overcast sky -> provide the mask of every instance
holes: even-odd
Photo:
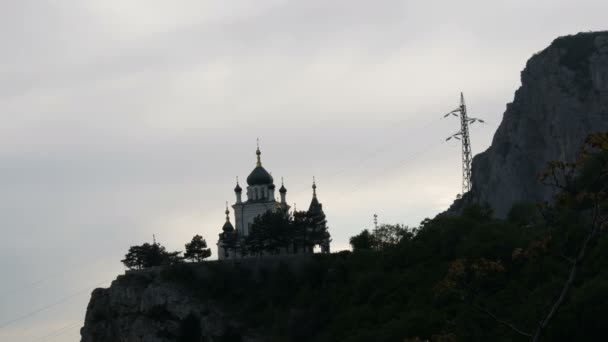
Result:
[[[170,249],[180,249],[194,234],[202,234],[214,248],[224,221],[224,201],[234,202],[235,176],[244,180],[255,165],[255,140],[260,137],[263,163],[277,180],[284,176],[288,201],[303,209],[310,203],[312,175],[317,177],[319,198],[325,207],[335,250],[348,248],[348,238],[372,224],[372,215],[377,212],[380,222],[415,225],[447,208],[461,188],[460,145],[441,141],[459,129],[457,120],[440,120],[442,114],[456,107],[460,91],[464,91],[471,116],[486,118],[487,125],[471,128],[473,153],[486,149],[519,82],[519,74],[528,58],[548,45],[556,36],[605,28],[608,2],[600,0],[423,1],[283,0],[212,1],[108,0],[0,0],[0,268],[0,341],[77,341],[92,287],[108,285],[123,269],[120,261],[129,246],[152,240],[152,234]]]

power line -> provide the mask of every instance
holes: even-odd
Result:
[[[389,166],[383,169],[374,176],[370,178],[363,182],[358,183],[358,185],[350,190],[347,194],[350,195],[362,189],[364,185],[368,185],[371,181],[375,180],[387,172],[393,170],[397,169],[407,163],[417,159],[424,153],[433,150],[445,142],[441,142],[434,145],[430,145],[428,148],[410,153],[406,157],[396,164],[392,166]]]
[[[78,327],[83,323],[79,321],[77,321],[69,324],[59,329],[50,332],[44,335],[33,341],[31,342],[45,342],[50,341],[70,331],[74,328]]]
[[[346,167],[342,168],[335,172],[329,175],[324,179],[332,179],[341,174],[347,171],[351,171],[355,168],[360,167],[366,161],[374,157],[383,151],[389,148],[402,138],[402,136],[400,136],[395,139],[391,139],[388,143],[386,143],[375,149],[371,152],[360,158],[355,162]],[[422,131],[436,123],[436,122],[439,119],[435,118],[428,121],[424,124],[415,129],[418,131]],[[303,190],[296,193],[291,196],[298,196],[304,194],[307,190]],[[342,153],[352,148],[357,147],[356,145],[352,145],[352,146],[346,149],[342,150],[341,149]],[[400,120],[394,124],[398,124],[407,120]]]
[[[70,294],[66,296],[55,302],[34,310],[27,313],[4,322],[0,324],[0,331],[6,327],[35,315],[39,313],[47,310],[64,303],[76,297],[86,293],[99,286],[109,281],[105,280],[94,285]]]
[[[394,144],[401,139],[401,135],[398,138],[390,140],[389,142],[382,145],[378,148],[374,149],[371,153],[365,155],[365,156],[349,166],[341,169],[337,172],[329,176],[328,178],[332,178],[345,172],[350,170],[354,167],[358,167],[362,165],[366,161],[374,157]],[[422,131],[436,123],[436,119],[429,121],[422,126],[415,129],[418,131]]]
[[[0,298],[11,295],[17,294],[22,292],[31,288],[35,288],[47,281],[80,269],[86,266],[91,266],[91,263],[97,264],[107,258],[105,257],[96,257],[94,258],[90,258],[83,262],[64,268],[52,273],[50,273],[42,277],[37,280],[30,283],[23,284],[20,286],[4,291],[0,294]],[[117,248],[111,251],[113,253],[123,249],[124,248]]]

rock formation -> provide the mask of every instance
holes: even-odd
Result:
[[[129,271],[119,277],[106,289],[97,289],[93,291],[87,310],[84,326],[81,330],[81,342],[266,342],[272,333],[263,331],[256,313],[256,300],[249,298],[255,292],[253,288],[257,286],[265,287],[270,283],[279,282],[275,279],[267,279],[269,274],[279,275],[282,270],[288,269],[291,274],[301,274],[311,262],[311,256],[276,257],[254,258],[235,261],[190,263],[158,267],[143,270]]]
[[[459,212],[463,207],[474,203],[491,205],[497,217],[506,217],[513,204],[521,202],[535,202],[549,199],[553,193],[551,189],[538,182],[537,175],[544,170],[547,162],[554,160],[573,161],[590,133],[608,130],[608,32],[590,32],[557,38],[549,47],[532,57],[521,74],[522,85],[515,93],[514,101],[508,105],[491,145],[486,151],[475,156],[472,167],[472,190],[450,208],[450,212]]]
[[[81,330],[81,342],[126,342],[227,341],[235,342],[242,341],[262,341],[249,333],[229,311],[212,300],[203,300],[194,294],[192,290],[177,283],[164,279],[161,267],[148,270],[138,271],[130,271],[116,279],[108,289],[97,289],[93,291],[87,310],[84,326]]]

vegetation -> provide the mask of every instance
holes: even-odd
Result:
[[[292,216],[284,211],[279,210],[277,211],[269,211],[255,218],[250,228],[249,235],[238,243],[236,239],[226,240],[236,242],[236,247],[245,255],[270,255],[282,253],[291,253],[295,254],[305,251],[311,252],[315,246],[329,246],[330,238],[324,213],[321,211],[315,213],[300,211],[295,211]]]
[[[370,234],[370,230],[365,229],[358,235],[351,237],[350,242],[353,251],[372,250],[383,250],[398,245],[404,239],[411,239],[415,232],[415,230],[411,230],[406,226],[398,224],[394,225],[388,224],[383,224],[375,228]]]
[[[120,261],[129,269],[142,269],[157,266],[166,265],[170,265],[178,263],[181,261],[180,252],[167,252],[165,248],[158,243],[148,244],[150,243],[145,243],[139,246],[134,246],[130,247],[128,252],[125,256],[125,259]]]
[[[575,163],[551,163],[541,182],[560,190],[554,201],[534,207],[525,203],[514,206],[507,220],[493,218],[491,210],[483,206],[472,206],[459,216],[441,216],[423,221],[417,229],[389,225],[378,231],[364,231],[350,240],[355,251],[316,256],[304,266],[284,263],[269,269],[257,269],[238,264],[208,264],[207,272],[196,272],[192,265],[183,265],[167,269],[162,273],[164,279],[188,287],[196,297],[219,300],[243,318],[243,322],[272,336],[273,341],[604,341],[604,314],[608,309],[608,237],[604,234],[608,221],[608,134],[596,134],[587,139],[587,148]]]
[[[206,240],[200,235],[195,235],[191,241],[185,245],[185,250],[184,259],[193,261],[200,262],[207,258],[211,257],[211,250],[207,246]]]
[[[183,257],[180,256],[181,252],[177,251],[173,252],[168,252],[165,247],[156,242],[143,244],[138,246],[131,246],[124,258],[121,262],[130,270],[139,270],[152,267],[160,266],[173,265],[181,263],[185,260],[200,262],[211,256],[211,251],[207,246],[205,239],[199,235],[195,235],[191,241],[185,245],[186,252]]]

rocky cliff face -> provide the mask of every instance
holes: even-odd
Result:
[[[458,211],[470,203],[487,203],[493,208],[497,217],[505,217],[514,203],[533,202],[550,198],[553,190],[537,182],[537,175],[544,170],[547,162],[554,160],[573,161],[580,150],[587,135],[594,132],[608,130],[608,32],[591,32],[558,38],[547,48],[530,59],[521,75],[522,86],[515,93],[514,101],[508,105],[502,121],[489,148],[473,159],[472,191],[452,206],[451,211]]]
[[[93,292],[87,310],[84,326],[81,330],[82,342],[172,342],[181,341],[196,342],[200,341],[253,342],[262,340],[241,324],[237,318],[226,309],[212,300],[203,300],[193,293],[192,289],[166,279],[161,268],[130,272],[117,278],[108,289],[97,289]],[[202,265],[196,272],[204,272],[206,267]]]
[[[252,258],[234,261],[193,263],[147,269],[140,271],[130,271],[120,276],[106,289],[97,289],[93,291],[87,310],[84,326],[81,330],[81,342],[266,342],[272,335],[272,320],[260,318],[260,308],[272,294],[288,291],[283,288],[275,293],[270,287],[283,286],[281,280],[284,274],[299,276],[312,264],[312,256],[283,256],[279,257]],[[284,318],[294,323],[300,320],[297,312],[291,312]]]

